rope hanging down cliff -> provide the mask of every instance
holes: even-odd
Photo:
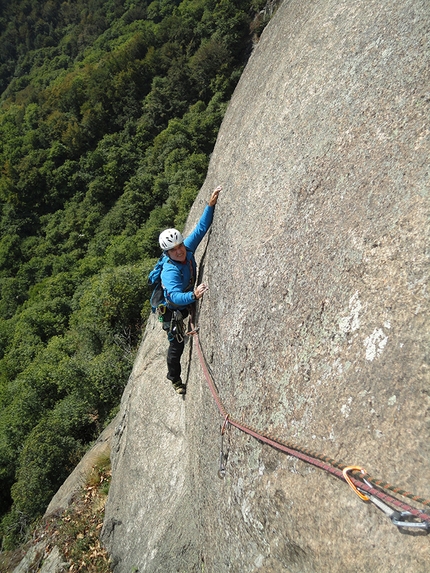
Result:
[[[415,508],[391,495],[387,491],[397,494],[426,506],[430,506],[430,499],[424,499],[381,480],[376,479],[371,476],[362,468],[355,466],[348,466],[328,457],[288,442],[285,442],[262,433],[236,420],[229,415],[224,407],[206,363],[200,343],[197,328],[192,324],[192,330],[186,334],[192,335],[203,373],[219,411],[224,421],[221,432],[222,437],[228,424],[253,437],[258,440],[314,466],[318,467],[346,482],[361,499],[366,502],[370,501],[385,513],[397,527],[426,530],[426,532],[430,532],[430,514]],[[221,462],[220,472],[221,477],[225,470]],[[394,510],[391,506],[398,507],[401,511]]]

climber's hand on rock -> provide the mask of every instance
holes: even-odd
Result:
[[[200,299],[203,295],[208,289],[208,286],[204,283],[202,283],[194,289],[194,295],[196,299]]]
[[[222,190],[222,186],[218,186],[213,192],[209,201],[208,204],[212,207],[216,205],[220,191]]]

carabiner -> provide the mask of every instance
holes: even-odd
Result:
[[[224,479],[226,472],[225,461],[223,449],[223,443],[224,435],[225,434],[221,433],[221,441],[220,454],[219,465],[218,476],[220,479]]]
[[[364,501],[368,501],[369,497],[361,492],[353,483],[351,479],[348,474],[349,471],[358,470],[356,471],[361,471],[361,473],[365,474],[366,472],[364,469],[358,466],[348,466],[342,470],[343,475],[345,479],[348,484],[357,495]]]
[[[420,529],[427,530],[425,531],[430,532],[430,522],[426,521],[405,521],[404,519],[412,516],[411,512],[405,511],[403,512],[394,512],[395,514],[399,514],[398,517],[394,515],[391,518],[392,523],[399,528],[401,527],[405,528]]]
[[[224,440],[224,435],[226,431],[228,424],[228,413],[225,417],[224,422],[221,428],[221,439],[220,456],[219,465],[218,476],[220,479],[224,479],[226,472],[226,468],[225,463],[226,457],[224,454],[223,448]]]
[[[162,303],[158,305],[157,309],[161,315],[164,315],[166,311],[167,307],[165,304]]]
[[[408,511],[399,512],[388,505],[380,499],[369,493],[368,500],[370,501],[377,507],[387,515],[387,517],[391,520],[392,524],[399,528],[423,529],[430,533],[430,522],[426,521],[407,521],[408,518],[413,519],[418,519]],[[370,482],[363,478],[363,480],[368,487],[373,487]]]

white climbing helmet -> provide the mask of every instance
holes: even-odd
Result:
[[[162,250],[167,251],[183,243],[184,240],[182,234],[177,230],[173,228],[164,231],[160,234],[159,239],[159,243]]]

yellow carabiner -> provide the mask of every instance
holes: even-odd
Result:
[[[370,498],[366,495],[360,492],[354,484],[348,474],[349,471],[357,470],[364,474],[367,473],[364,469],[358,466],[348,466],[342,470],[343,475],[345,479],[348,484],[357,495],[364,501],[369,501]]]

